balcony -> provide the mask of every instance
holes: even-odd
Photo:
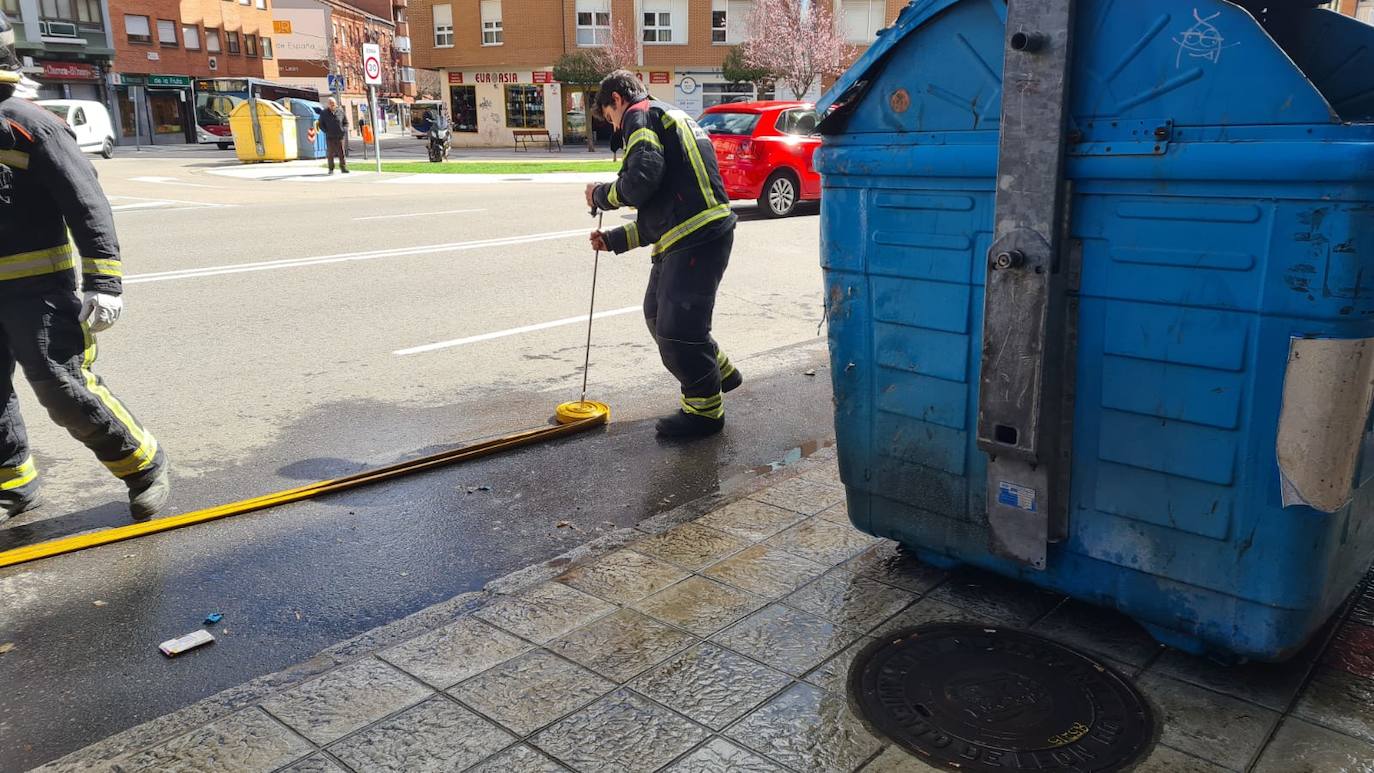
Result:
[[[404,36],[396,36],[393,41],[393,49],[398,52],[403,53],[411,53],[412,49],[411,38]]]

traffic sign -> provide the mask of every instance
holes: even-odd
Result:
[[[365,43],[362,47],[364,81],[366,85],[374,86],[382,84],[380,48],[379,44]]]
[[[327,77],[329,91],[333,93],[340,93],[346,91],[346,84],[345,77],[340,74],[330,74]]]

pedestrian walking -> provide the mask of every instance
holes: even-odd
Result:
[[[344,143],[347,135],[347,116],[334,97],[330,97],[327,101],[325,108],[321,113],[319,120],[320,130],[324,132],[326,138],[327,154],[327,162],[329,174],[334,174],[336,158],[343,173],[348,174],[346,151]]]
[[[717,291],[731,254],[736,218],[730,208],[710,138],[687,114],[668,103],[650,99],[636,75],[622,69],[607,76],[600,84],[594,106],[614,127],[617,143],[625,148],[620,173],[613,183],[586,186],[587,205],[605,211],[627,206],[637,208],[636,220],[626,226],[590,234],[593,248],[621,253],[652,244],[652,268],[642,308],[666,369],[681,383],[680,411],[657,421],[660,436],[686,438],[712,435],[724,428],[724,394],[742,385],[743,377],[710,335]]]
[[[167,502],[170,492],[167,456],[152,436],[92,370],[97,354],[96,336],[118,321],[123,309],[121,260],[111,209],[89,160],[82,154],[68,125],[31,101],[35,86],[22,75],[12,26],[0,11],[0,521],[38,506],[39,472],[31,454],[13,380],[17,363],[50,417],[88,447],[104,465],[127,485],[132,516],[138,520],[156,514]],[[83,297],[76,297],[77,252],[80,257]]]

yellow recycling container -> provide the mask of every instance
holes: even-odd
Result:
[[[295,115],[279,104],[268,100],[259,99],[252,102],[246,100],[234,107],[230,114],[230,126],[238,158],[247,163],[268,161],[279,162],[298,159],[298,151]],[[251,104],[256,104],[259,136],[255,131]]]

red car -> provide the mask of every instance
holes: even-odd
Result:
[[[721,104],[707,109],[697,122],[711,135],[726,190],[731,200],[756,200],[764,213],[772,217],[783,217],[792,214],[801,201],[820,200],[821,182],[813,163],[814,153],[822,142],[816,131],[818,119],[813,104],[800,102],[766,101]]]

